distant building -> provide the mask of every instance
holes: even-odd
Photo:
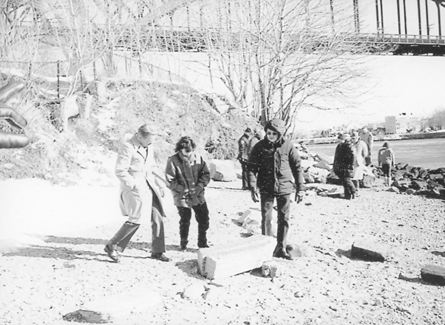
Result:
[[[413,115],[412,113],[408,115],[407,113],[402,113],[397,116],[389,116],[385,117],[385,130],[386,134],[404,134],[419,130],[421,127],[421,121],[419,117]]]

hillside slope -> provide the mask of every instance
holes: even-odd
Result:
[[[42,96],[40,90],[29,88],[10,105],[27,118],[30,125],[23,132],[32,138],[32,142],[24,149],[0,150],[0,179],[17,178],[40,178],[49,180],[54,183],[62,182],[66,184],[75,183],[86,169],[99,174],[107,173],[111,169],[104,167],[104,161],[112,160],[121,142],[136,131],[139,126],[147,122],[161,135],[156,139],[157,158],[161,166],[165,164],[167,157],[173,153],[174,144],[182,135],[188,135],[197,141],[198,150],[212,158],[230,159],[236,156],[238,138],[247,126],[253,127],[255,122],[239,110],[229,108],[226,112],[221,113],[210,98],[187,86],[154,82],[146,82],[123,80],[108,80],[105,85],[105,95],[97,96],[97,87],[90,87],[87,93],[77,93],[77,102],[79,114],[69,118],[66,129],[61,131],[61,110],[64,106],[48,97]],[[16,133],[3,120],[0,125],[0,130]],[[91,108],[86,111],[86,97],[93,95]]]

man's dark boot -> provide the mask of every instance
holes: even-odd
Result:
[[[287,237],[288,227],[284,222],[280,222],[278,223],[277,236],[277,244],[275,249],[273,253],[273,257],[282,258],[289,260],[293,259],[291,255],[287,253],[286,248]]]
[[[209,248],[206,236],[206,232],[207,230],[202,229],[198,229],[198,247],[201,248]]]
[[[283,258],[288,260],[292,260],[293,259],[291,255],[287,253],[287,251],[281,246],[283,245],[278,244],[277,245],[273,253],[273,257],[279,258]]]
[[[107,254],[113,261],[118,262],[119,260],[119,252],[123,252],[128,244],[130,240],[140,226],[139,224],[134,223],[126,221],[123,225],[118,231],[110,240],[105,247],[104,250]]]

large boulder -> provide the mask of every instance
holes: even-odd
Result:
[[[332,171],[327,175],[326,179],[326,183],[329,184],[342,185],[342,184],[341,180],[337,177],[333,171]]]
[[[316,162],[313,166],[314,167],[324,169],[328,171],[330,171],[332,169],[332,165],[329,164],[323,161],[318,161],[320,162]]]
[[[413,180],[410,185],[409,187],[414,189],[417,190],[425,190],[427,187],[427,182],[423,181]]]
[[[331,165],[333,164],[334,158],[333,156],[329,156],[324,154],[317,153],[313,155],[314,158]]]
[[[307,170],[308,175],[309,175],[313,178],[315,183],[325,183],[327,182],[327,178],[329,174],[329,171],[325,169],[315,167],[314,165]]]
[[[212,180],[217,181],[221,181],[228,182],[235,181],[239,178],[237,176],[235,162],[231,160],[218,160],[214,159],[209,164],[210,176]]]

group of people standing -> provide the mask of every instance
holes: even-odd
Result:
[[[164,186],[170,188],[179,216],[180,251],[187,250],[189,230],[193,210],[198,226],[198,248],[208,248],[207,233],[210,224],[209,211],[205,197],[205,187],[210,183],[210,173],[206,161],[195,151],[196,143],[188,136],[181,137],[175,146],[175,154],[168,158],[164,175],[157,174],[153,145],[155,132],[146,124],[141,126],[133,137],[123,143],[119,150],[115,172],[120,182],[120,206],[122,214],[128,218],[103,249],[114,262],[119,262],[121,255],[140,226],[142,219],[150,219],[152,228],[151,258],[166,262],[172,260],[165,255],[166,250],[163,219],[166,215],[162,205]],[[262,224],[262,235],[275,236],[272,226],[272,216],[276,199],[278,213],[277,220],[277,244],[272,256],[287,259],[293,259],[287,251],[287,235],[289,226],[291,195],[296,189],[295,202],[300,203],[303,198],[303,176],[299,154],[291,142],[284,137],[285,129],[285,122],[279,119],[273,119],[264,126],[265,136],[262,129],[256,128],[254,133],[248,128],[239,141],[240,153],[238,157],[243,167],[243,189],[249,189],[254,202],[261,202]]]
[[[373,143],[373,135],[367,128],[363,128],[360,134],[356,131],[349,133],[345,133],[338,135],[339,143],[336,148],[334,158],[333,171],[341,181],[344,188],[344,195],[345,199],[353,199],[359,196],[360,182],[363,180],[365,167],[372,164],[371,156]],[[385,142],[379,151],[378,156],[378,164],[382,169],[385,179],[385,185],[390,187],[391,181],[391,168],[394,167],[395,161],[393,150],[389,148],[389,144]]]
[[[179,216],[180,251],[187,251],[189,229],[193,210],[198,226],[198,248],[209,248],[207,237],[210,222],[209,211],[205,197],[205,187],[210,183],[210,171],[203,157],[196,152],[196,143],[188,136],[181,137],[175,147],[175,155],[169,156],[163,176],[156,172],[156,165],[153,148],[153,141],[156,133],[145,123],[138,130],[135,135],[121,145],[118,155],[115,172],[120,182],[120,206],[122,214],[128,218],[103,249],[114,262],[118,262],[122,253],[140,226],[141,220],[150,218],[152,229],[151,257],[164,262],[172,260],[165,255],[166,250],[163,219],[166,215],[162,205],[164,186],[170,188]],[[247,128],[238,142],[239,148],[238,158],[242,167],[242,190],[250,190],[252,200],[261,204],[261,233],[266,236],[276,236],[277,243],[272,256],[292,260],[287,248],[287,236],[289,229],[291,195],[295,191],[295,203],[302,202],[304,194],[304,180],[300,157],[297,149],[285,136],[285,122],[280,119],[272,119],[262,128],[251,129]],[[372,134],[365,128],[360,136],[358,132],[341,134],[335,153],[333,170],[342,182],[346,199],[353,199],[358,195],[359,183],[363,178],[364,168],[371,164]],[[378,160],[385,176],[385,183],[388,187],[391,182],[391,169],[395,164],[394,154],[386,141],[379,153]],[[272,221],[275,207],[277,211],[277,221],[276,234]]]

